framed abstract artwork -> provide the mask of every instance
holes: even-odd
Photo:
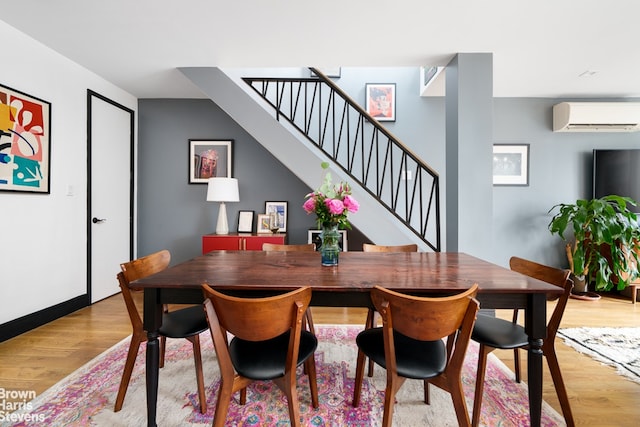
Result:
[[[0,191],[12,191],[50,194],[51,128],[51,103],[11,88],[0,85]]]
[[[366,112],[379,121],[396,121],[396,84],[365,84],[365,98]]]
[[[233,140],[199,140],[189,139],[189,184],[206,184],[209,178],[216,177],[232,178],[232,146]]]
[[[271,213],[275,213],[278,215],[279,231],[282,232],[287,232],[287,212],[288,202],[284,201],[266,201],[265,204],[265,212],[267,215]]]
[[[493,144],[493,186],[529,186],[529,144]]]
[[[269,214],[258,214],[257,217],[257,227],[256,232],[260,234],[268,233],[272,233],[269,227],[270,225],[269,218]]]

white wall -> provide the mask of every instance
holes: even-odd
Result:
[[[87,89],[93,90],[135,111],[137,121],[137,99],[98,76],[0,21],[0,36],[4,52],[0,74],[0,84],[26,93],[51,103],[51,170],[49,195],[26,193],[0,192],[0,299],[2,306],[0,313],[0,324],[27,315],[86,293],[87,280],[86,221],[87,192],[86,105]],[[67,196],[68,186],[73,187],[73,196]]]

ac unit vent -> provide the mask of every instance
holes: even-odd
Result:
[[[640,130],[640,103],[636,102],[565,102],[554,105],[553,110],[553,132],[630,132]]]

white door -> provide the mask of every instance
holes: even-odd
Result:
[[[88,241],[90,246],[88,291],[93,303],[119,292],[119,288],[116,276],[120,269],[120,263],[130,261],[132,254],[132,183],[133,169],[132,165],[133,129],[133,111],[89,90],[88,94],[89,182]]]

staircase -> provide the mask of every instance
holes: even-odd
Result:
[[[382,126],[333,82],[316,69],[311,69],[315,76],[311,78],[292,77],[283,78],[251,77],[226,75],[219,68],[184,68],[180,70],[250,133],[261,127],[261,136],[255,136],[258,141],[268,141],[275,151],[280,143],[282,152],[304,164],[310,150],[315,156],[332,162],[354,188],[354,196],[369,206],[361,210],[369,213],[371,227],[364,227],[359,223],[366,220],[360,215],[353,216],[353,223],[376,242],[374,228],[382,226],[376,219],[391,214],[400,225],[398,230],[434,251],[441,251],[440,232],[439,175]],[[241,88],[221,84],[225,76],[241,85],[243,81],[258,100],[251,105],[242,101]],[[280,126],[266,131],[264,111],[270,111],[271,118],[275,117]],[[285,132],[297,134],[303,144],[290,144],[285,142]],[[358,197],[358,191],[366,193],[371,203]],[[296,173],[294,163],[286,165],[304,180],[301,173]],[[303,145],[309,148],[305,154],[302,150]],[[317,181],[309,185],[315,189]],[[249,116],[250,120],[239,121]]]

